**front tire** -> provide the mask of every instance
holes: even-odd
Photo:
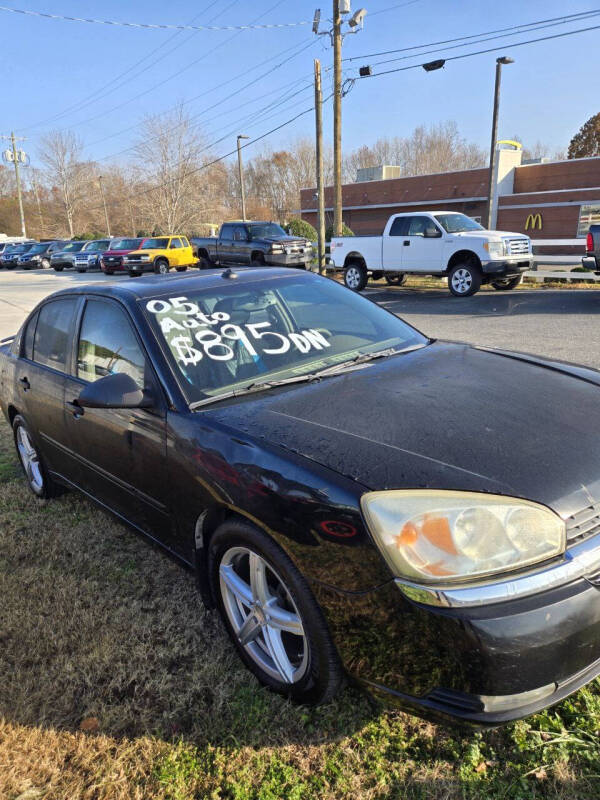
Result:
[[[169,270],[169,264],[167,260],[163,258],[158,258],[154,263],[154,272],[157,274],[164,274],[162,275],[168,274]]]
[[[50,266],[50,261],[47,259],[42,259],[40,263],[41,263],[41,267],[44,269],[49,269],[51,265]]]
[[[54,269],[57,272],[62,272],[64,268],[61,266],[54,266],[53,270]]]
[[[30,490],[39,498],[48,499],[61,493],[61,487],[50,478],[45,466],[25,421],[21,415],[16,415],[13,422],[13,434],[18,457]]]
[[[266,267],[265,257],[261,254],[254,254],[251,259],[251,266],[258,267]]]
[[[448,286],[451,293],[457,297],[466,297],[474,295],[479,289],[481,285],[481,273],[478,266],[476,266],[471,262],[465,262],[454,266],[450,271],[448,275]]]
[[[209,546],[209,566],[211,587],[228,632],[243,662],[265,686],[298,702],[316,704],[326,702],[336,694],[341,687],[343,672],[323,615],[306,581],[283,550],[269,537],[257,528],[237,519],[224,522],[211,538]]]
[[[504,279],[500,280],[492,281],[493,288],[499,291],[504,291],[511,290],[515,288],[521,283],[522,276],[520,275],[510,279]]]
[[[368,274],[365,265],[357,262],[351,262],[344,268],[344,282],[345,286],[353,291],[359,292],[363,290],[367,284],[368,280]]]

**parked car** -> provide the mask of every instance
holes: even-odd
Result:
[[[200,260],[200,268],[208,268],[220,265],[287,266],[304,268],[311,263],[313,255],[312,243],[305,238],[287,234],[281,226],[272,222],[227,222],[222,225],[217,237],[193,238],[192,243]]]
[[[345,286],[355,291],[361,291],[366,285],[370,273],[375,280],[385,276],[389,283],[402,283],[408,274],[447,277],[449,290],[454,296],[465,297],[475,294],[483,284],[490,283],[496,290],[511,290],[519,284],[523,275],[532,265],[532,250],[530,237],[518,233],[487,230],[474,220],[462,213],[443,211],[393,214],[389,219],[381,236],[333,237],[330,246],[330,266],[343,270]]]
[[[600,224],[591,224],[586,237],[586,255],[582,259],[582,266],[586,269],[593,271],[600,275]]]
[[[86,243],[85,241],[69,241],[62,249],[56,252],[51,255],[51,265],[54,270],[59,272],[66,268],[74,268],[74,263],[75,255],[80,252]]]
[[[0,258],[0,268],[13,269],[18,265],[18,260],[21,255],[26,253],[34,246],[35,242],[28,243],[14,244],[6,246]]]
[[[118,238],[111,240],[108,250],[102,254],[100,266],[103,272],[107,275],[111,275],[115,272],[122,272],[127,271],[124,262],[124,256],[138,249],[144,241],[143,237],[139,238]]]
[[[36,243],[27,251],[18,257],[18,267],[25,269],[32,269],[41,268],[48,269],[51,265],[50,259],[52,254],[59,251],[67,243],[63,241],[47,241],[45,242]]]
[[[36,241],[22,236],[17,237],[13,237],[5,236],[3,233],[0,237],[0,257],[8,246],[18,244],[33,243]]]
[[[146,271],[152,271],[156,273],[167,274],[172,267],[180,272],[185,271],[190,267],[196,265],[197,261],[187,237],[180,235],[168,235],[158,237],[146,238],[137,250],[131,252],[124,257],[125,266],[130,276],[135,277]]]
[[[87,241],[80,251],[75,254],[74,259],[74,268],[81,273],[101,269],[101,259],[103,252],[109,248],[111,240],[109,238]]]
[[[74,287],[47,297],[33,310],[14,339],[0,348],[0,406],[13,428],[18,454],[31,491],[47,498],[65,486],[77,488],[196,570],[205,605],[218,608],[242,661],[267,686],[306,704],[333,698],[345,671],[390,701],[419,714],[492,726],[535,712],[564,698],[600,674],[600,371],[521,354],[429,339],[378,305],[326,278],[295,270],[248,269]],[[535,431],[523,409],[536,408]]]

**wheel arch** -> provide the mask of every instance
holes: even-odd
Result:
[[[264,262],[265,260],[265,255],[264,251],[260,250],[253,250],[251,253],[250,257],[250,261],[259,260]]]
[[[362,266],[366,269],[368,268],[364,257],[360,252],[356,251],[352,251],[346,255],[344,262],[344,267],[346,267],[351,263],[358,264]]]
[[[456,252],[450,257],[444,274],[447,275],[453,267],[458,264],[467,262],[470,263],[474,263],[479,269],[481,272],[481,263],[480,259],[476,253],[470,250],[464,249]]]
[[[13,425],[15,417],[20,413],[18,409],[13,404],[9,404],[7,410],[8,419],[11,426]]]

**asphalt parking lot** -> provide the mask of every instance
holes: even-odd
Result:
[[[523,351],[580,363],[600,369],[600,289],[562,290],[524,289],[511,292],[482,292],[470,298],[453,298],[445,290],[396,287],[391,289],[381,284],[371,284],[364,294],[414,325],[429,336],[470,342],[476,344]],[[15,332],[27,314],[39,300],[56,290],[77,284],[109,281],[102,273],[81,274],[74,272],[57,273],[52,270],[12,271],[0,270],[0,339]],[[132,280],[125,276],[110,280],[126,281]]]

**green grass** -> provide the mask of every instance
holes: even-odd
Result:
[[[339,800],[403,798],[410,800],[522,800],[526,798],[577,800],[600,798],[600,686],[597,681],[553,709],[498,730],[484,733],[460,733],[401,713],[382,710],[357,691],[349,688],[334,702],[320,709],[297,707],[261,688],[240,663],[216,615],[205,611],[196,593],[193,576],[73,492],[50,502],[37,501],[28,491],[16,467],[10,430],[2,421],[0,433],[0,799],[39,798],[46,800],[280,800]]]

